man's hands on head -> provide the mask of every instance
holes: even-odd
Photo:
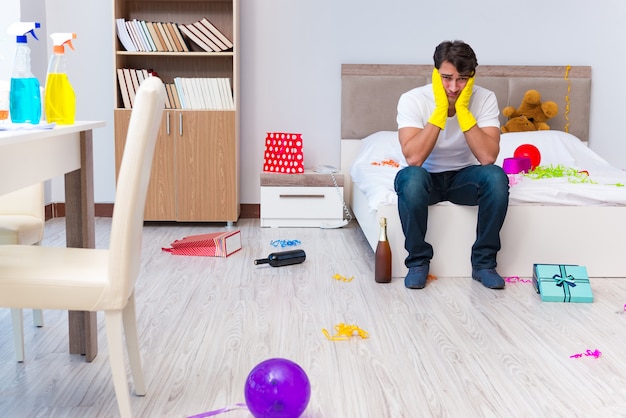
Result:
[[[469,78],[467,83],[461,92],[455,103],[455,108],[458,121],[460,127],[463,133],[472,128],[476,124],[476,120],[472,114],[469,109],[469,104],[471,97],[473,89],[474,81],[474,76]]]
[[[434,68],[432,74],[432,85],[434,96],[435,108],[428,121],[429,123],[438,127],[442,130],[445,128],[448,115],[448,109],[449,105],[447,95],[439,72],[437,68]]]

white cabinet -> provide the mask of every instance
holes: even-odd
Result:
[[[307,172],[303,174],[287,174],[261,173],[260,218],[260,226],[265,227],[317,227],[339,223],[343,220],[343,185],[344,177],[342,173],[337,173],[333,175]],[[334,183],[332,176],[336,179]]]

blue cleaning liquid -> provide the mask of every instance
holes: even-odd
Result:
[[[37,78],[11,78],[10,97],[10,109],[11,121],[14,123],[24,123],[39,124],[41,117],[41,103],[40,84]]]

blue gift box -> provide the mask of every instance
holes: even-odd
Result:
[[[542,301],[559,302],[581,302],[588,303],[593,302],[593,295],[585,266],[571,265],[549,264],[533,264],[533,283],[537,291],[541,296]]]

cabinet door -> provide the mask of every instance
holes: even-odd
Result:
[[[164,114],[157,140],[153,160],[150,182],[147,195],[144,216],[144,220],[176,220],[176,200],[174,174],[174,161],[173,157],[175,141],[174,135],[168,134],[168,127],[167,118],[172,118],[167,110]],[[126,139],[131,110],[122,110],[118,109],[114,111],[115,135],[115,147],[116,177],[119,172],[124,147]]]
[[[178,221],[237,221],[239,216],[238,176],[238,160],[235,127],[235,111],[182,111],[182,129],[178,133],[176,152]]]
[[[173,112],[167,110],[164,111],[158,136],[152,165],[151,178],[147,196],[144,220],[176,220],[176,202],[175,179],[175,162],[173,157],[175,148],[175,137],[174,133],[175,125]]]
[[[131,109],[127,110],[116,109],[114,112],[114,124],[115,146],[115,163],[116,183],[118,177],[124,148],[126,140],[127,132],[131,113]]]

